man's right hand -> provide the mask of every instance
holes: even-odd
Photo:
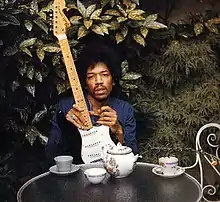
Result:
[[[89,129],[88,126],[87,122],[83,116],[82,111],[76,104],[74,104],[71,109],[70,109],[66,115],[66,119],[73,124],[78,128],[83,130],[87,130]]]

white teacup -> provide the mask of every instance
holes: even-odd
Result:
[[[170,156],[171,157],[163,157],[159,158],[159,164],[161,167],[161,171],[162,171],[164,175],[174,175],[176,173],[178,164],[178,158]]]
[[[71,156],[58,156],[53,159],[55,160],[58,172],[70,172],[72,168],[73,157]]]

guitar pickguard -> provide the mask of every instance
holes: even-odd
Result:
[[[89,130],[84,130],[78,129],[80,133],[82,141],[81,156],[84,163],[90,163],[95,162],[101,160],[103,156],[102,153],[102,147],[107,148],[105,147],[116,146],[114,142],[112,140],[109,133],[109,127],[102,125],[100,126],[94,126]]]

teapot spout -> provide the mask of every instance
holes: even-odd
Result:
[[[139,159],[137,158],[142,158],[142,156],[137,154],[134,156],[134,162],[135,162]]]

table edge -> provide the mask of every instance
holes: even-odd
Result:
[[[24,189],[30,184],[36,180],[37,180],[50,174],[50,172],[48,171],[44,173],[36,176],[32,178],[22,185],[20,189],[18,190],[17,195],[17,200],[18,202],[22,202],[21,199],[21,195]],[[185,175],[195,183],[200,191],[200,194],[197,201],[195,202],[199,202],[201,199],[203,194],[202,191],[202,187],[200,183],[195,178],[189,174],[185,172]],[[156,164],[149,163],[143,162],[137,162],[137,165],[145,165],[149,166],[153,168],[154,167],[159,165]],[[86,164],[80,164],[77,166],[81,166],[80,167]]]

